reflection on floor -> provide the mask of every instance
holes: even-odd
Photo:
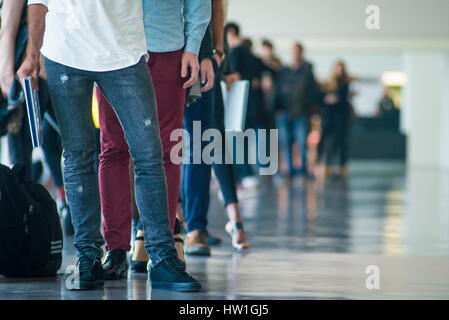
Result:
[[[187,258],[188,270],[204,284],[203,293],[176,293],[160,290],[152,290],[145,275],[129,275],[128,280],[106,282],[105,289],[88,292],[73,292],[66,289],[64,275],[49,279],[12,279],[0,278],[0,299],[260,299],[395,299],[400,298],[449,299],[449,204],[449,176],[439,172],[415,170],[408,174],[403,163],[372,162],[355,162],[351,164],[347,181],[329,179],[322,189],[313,181],[296,180],[290,185],[285,185],[278,179],[266,180],[258,196],[242,200],[241,204],[245,218],[245,226],[254,247],[246,254],[233,253],[223,228],[226,221],[222,205],[213,191],[210,216],[210,232],[224,240],[220,246],[213,248],[213,255],[209,258]],[[368,266],[378,266],[380,289],[368,290],[366,284],[372,273],[366,273]],[[66,239],[62,272],[76,261],[70,239]]]

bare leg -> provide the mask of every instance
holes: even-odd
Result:
[[[132,259],[134,261],[148,261],[149,259],[146,251],[144,245],[145,247],[145,242],[142,240],[135,240],[134,249]],[[142,237],[144,236],[144,232],[142,230],[138,230],[137,233],[137,237]]]

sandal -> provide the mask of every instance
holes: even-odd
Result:
[[[244,250],[249,249],[251,245],[248,241],[240,242],[239,242],[235,240],[235,236],[238,230],[243,230],[243,223],[241,222],[233,222],[229,221],[226,225],[225,228],[226,232],[231,236],[232,242],[232,246],[237,250]]]
[[[184,241],[183,239],[176,236],[174,236],[173,241],[174,239],[175,247],[176,249],[178,254],[178,258],[183,261],[185,261],[184,254],[183,245],[184,247]]]
[[[134,260],[131,259],[130,264],[130,268],[132,272],[137,273],[147,273],[147,267],[148,261]],[[136,236],[135,241],[144,241],[144,237],[143,236],[141,237],[137,237]],[[135,248],[135,246],[133,250],[134,252]]]

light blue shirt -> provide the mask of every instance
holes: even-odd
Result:
[[[148,51],[153,52],[166,52],[175,51],[184,48],[184,51],[198,55],[204,35],[211,18],[211,0],[143,0],[144,22],[147,46]]]

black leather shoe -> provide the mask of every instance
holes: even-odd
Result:
[[[106,280],[115,280],[122,279],[127,277],[127,273],[129,266],[126,251],[119,249],[111,249],[107,254],[106,258],[103,264],[103,267]]]
[[[71,285],[69,289],[74,290],[92,290],[98,288],[102,288],[105,281],[104,276],[104,272],[99,258],[90,256],[81,256],[78,261],[78,272],[71,280]]]
[[[155,266],[150,266],[149,274],[152,288],[157,288],[175,291],[189,292],[196,291],[200,291],[202,285],[197,281],[189,274],[185,271],[186,267],[184,262],[175,257],[171,257],[164,260]]]

